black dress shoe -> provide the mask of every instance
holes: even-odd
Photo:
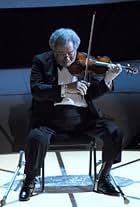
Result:
[[[23,181],[23,185],[20,192],[19,196],[19,200],[22,201],[28,201],[32,195],[35,187],[35,179],[31,180],[30,179],[26,179]]]
[[[95,185],[93,191],[99,193],[101,193],[112,196],[120,196],[120,193],[116,190],[114,186],[112,185],[110,176],[108,175],[104,177],[99,179],[99,180]]]

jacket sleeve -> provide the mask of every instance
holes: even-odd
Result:
[[[89,88],[88,89],[87,96],[87,100],[88,98],[93,99],[95,99],[105,94],[106,93],[110,92],[112,91],[114,87],[112,87],[111,91],[106,84],[105,85],[104,79],[99,80],[99,79],[94,78],[91,80],[91,84]]]
[[[38,101],[51,101],[53,102],[57,101],[61,101],[61,86],[57,85],[53,80],[52,82],[52,76],[47,73],[45,73],[44,68],[44,64],[38,58],[34,57],[32,67],[30,79],[30,85],[33,98]]]

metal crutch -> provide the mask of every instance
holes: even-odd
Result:
[[[119,190],[120,194],[122,197],[124,201],[124,204],[129,204],[130,201],[129,200],[125,194],[123,192],[117,182],[115,178],[112,173],[112,171],[110,174],[113,181],[118,190]]]
[[[8,187],[7,192],[6,190],[5,194],[0,202],[0,205],[3,206],[6,204],[6,200],[11,189],[13,184],[14,184],[14,182],[16,178],[19,173],[20,168],[21,169],[23,161],[22,162],[23,159],[24,151],[20,151],[19,160],[18,165],[14,174]]]

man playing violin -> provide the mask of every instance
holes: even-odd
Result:
[[[40,171],[45,155],[50,143],[51,137],[55,138],[56,134],[60,132],[82,134],[88,135],[90,131],[98,135],[103,140],[102,157],[102,165],[98,175],[98,181],[94,190],[94,191],[105,194],[114,196],[118,196],[120,194],[111,183],[110,172],[112,165],[113,164],[121,161],[121,152],[122,134],[114,122],[105,118],[99,114],[93,103],[95,99],[112,90],[112,81],[121,73],[122,69],[119,64],[109,64],[108,67],[102,79],[97,78],[95,73],[90,72],[90,80],[86,80],[84,77],[84,72],[79,72],[79,74],[74,74],[71,66],[77,61],[78,55],[78,50],[80,43],[80,38],[72,29],[66,28],[61,28],[54,31],[50,36],[49,43],[51,50],[41,54],[36,55],[33,59],[30,82],[32,95],[33,99],[32,102],[31,129],[28,138],[27,147],[25,153],[26,157],[25,170],[25,177],[19,196],[20,201],[28,201],[34,190],[35,184],[35,177],[40,175]]]

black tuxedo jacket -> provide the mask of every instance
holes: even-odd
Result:
[[[31,73],[30,82],[31,90],[33,98],[32,105],[32,114],[34,119],[40,119],[40,120],[45,116],[47,116],[51,118],[51,114],[53,111],[54,106],[54,102],[59,102],[62,100],[61,93],[61,87],[58,83],[58,76],[57,67],[59,67],[56,62],[53,54],[52,51],[48,51],[38,55],[34,56],[33,61]],[[110,91],[106,85],[103,78],[102,79],[98,79],[95,74],[90,73],[90,81],[91,85],[88,89],[87,94],[85,97],[86,100],[89,108],[95,119],[101,118],[101,114],[97,109],[94,104],[94,99],[95,99],[106,93]],[[82,73],[77,76],[79,80],[82,80],[84,76]]]

